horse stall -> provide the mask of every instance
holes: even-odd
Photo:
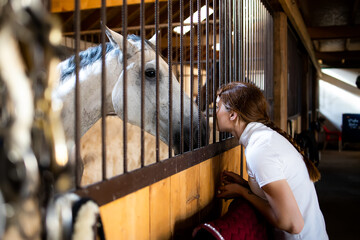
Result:
[[[246,164],[242,148],[231,135],[216,131],[216,110],[214,101],[218,87],[232,81],[252,82],[262,89],[269,102],[271,116],[273,96],[273,21],[272,10],[266,0],[213,1],[209,0],[169,0],[95,1],[33,0],[27,1],[13,0],[0,5],[0,27],[1,111],[0,239],[191,239],[192,230],[202,222],[218,218],[226,213],[229,202],[215,197],[222,170],[234,171],[246,178]]]

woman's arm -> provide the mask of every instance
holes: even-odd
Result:
[[[237,184],[230,184],[220,187],[218,197],[223,197],[227,198],[232,197],[238,197],[240,196],[245,198],[263,214],[271,224],[278,228],[286,231],[292,234],[296,234],[300,233],[304,225],[304,221],[294,196],[286,180],[280,180],[268,184],[262,187],[267,198],[268,202],[254,194],[247,189]]]

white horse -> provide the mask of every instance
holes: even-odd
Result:
[[[106,34],[110,41],[106,46],[106,113],[115,112],[121,119],[123,115],[123,57],[122,50],[124,40],[127,45],[127,110],[128,122],[140,127],[141,73],[141,42],[138,36],[130,35],[127,40],[121,35],[107,28]],[[100,44],[99,46],[87,49],[79,54],[81,59],[79,72],[80,92],[80,132],[82,137],[101,117],[101,53],[102,49]],[[144,59],[145,83],[145,115],[144,119],[145,125],[145,131],[155,136],[156,131],[156,54],[154,45],[156,38],[156,34],[149,41],[145,40]],[[75,68],[74,56],[60,63],[61,81],[52,97],[60,98],[63,102],[62,118],[67,138],[74,139],[74,126]],[[204,146],[206,135],[206,122],[203,116],[199,116],[197,105],[184,92],[183,101],[183,124],[184,150],[187,151],[190,147],[190,106],[193,105],[193,147]],[[169,86],[168,65],[163,58],[159,57],[159,128],[159,139],[169,145],[168,133],[169,101],[168,90]],[[172,84],[172,137],[173,149],[176,154],[180,152],[180,119],[181,115],[180,106],[180,84],[173,74],[171,78]],[[198,121],[200,117],[201,143],[198,143]]]

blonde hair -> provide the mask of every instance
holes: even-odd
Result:
[[[314,164],[304,153],[304,152],[294,139],[287,133],[275,125],[270,119],[268,113],[268,105],[266,99],[262,93],[260,89],[251,83],[237,82],[232,82],[218,89],[218,95],[222,101],[226,108],[236,112],[245,123],[247,124],[251,122],[258,122],[262,123],[277,132],[288,140],[302,156],[308,171],[310,179],[314,182],[318,181],[320,178],[320,173]]]

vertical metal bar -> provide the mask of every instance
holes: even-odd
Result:
[[[216,92],[217,90],[216,85],[216,81],[218,81],[217,68],[218,65],[217,60],[216,42],[217,30],[216,25],[217,27],[216,21],[217,17],[216,13],[217,11],[216,0],[213,0],[213,48],[213,71],[212,82],[212,86],[213,92],[212,90],[213,108],[213,127],[212,125],[213,131],[213,143],[217,142],[216,141]]]
[[[232,5],[232,0],[228,0],[228,23],[229,27],[228,30],[228,34],[229,42],[228,47],[229,57],[228,55],[229,63],[229,69],[228,82],[231,82],[233,78],[233,40],[232,42],[233,36],[233,24]]]
[[[240,69],[240,73],[239,80],[243,81],[243,46],[244,41],[243,32],[243,19],[244,21],[243,14],[243,0],[240,1],[242,2],[239,2],[239,12],[238,10],[239,18],[239,27],[240,35],[239,39],[241,40],[239,52],[240,58],[240,65],[241,65]]]
[[[247,50],[247,57],[246,61],[247,65],[247,82],[251,81],[250,80],[250,47],[251,40],[250,37],[251,36],[250,33],[250,1],[252,0],[247,0]]]
[[[209,129],[209,86],[209,43],[209,0],[206,0],[206,100],[205,98],[206,104],[206,145],[210,144],[209,143],[209,135],[208,137]]]
[[[122,13],[122,24],[123,32],[122,30],[123,40],[123,92],[123,108],[124,112],[123,113],[123,155],[124,165],[123,169],[125,174],[127,171],[127,0],[123,0]]]
[[[253,38],[253,0],[250,0],[249,3],[249,76],[250,82],[254,82],[253,75],[253,45],[254,41]]]
[[[180,121],[180,153],[182,154],[184,151],[184,131],[183,133],[184,127],[184,113],[183,115],[184,109],[184,83],[183,60],[184,62],[183,53],[183,22],[184,16],[183,1],[185,0],[180,0],[180,89],[180,114],[181,112]]]
[[[193,87],[194,83],[193,72],[193,54],[194,56],[193,47],[193,16],[193,0],[190,0],[190,99],[194,98],[193,97]],[[190,123],[190,127],[189,132],[190,130],[189,148],[191,152],[193,149],[193,105],[191,100],[190,102],[190,120],[189,118]]]
[[[253,51],[252,49],[253,58],[252,62],[253,64],[252,69],[253,81],[256,85],[255,65],[256,67],[256,18],[256,0],[254,1],[252,1],[252,25],[253,23],[252,30],[253,28],[252,32],[253,34],[252,41]]]
[[[260,88],[262,87],[261,82],[260,60],[261,58],[261,35],[260,28],[261,30],[260,13],[260,6],[261,2],[259,1],[258,0],[257,7],[257,15],[256,19],[257,23],[257,58],[257,68],[258,68],[256,72],[257,73],[257,77],[259,84]]]
[[[144,25],[145,13],[145,5],[144,0],[141,0],[140,7],[140,28],[141,50],[141,70],[140,68],[141,74],[141,117],[140,115],[141,121],[141,152],[141,167],[144,167],[145,163],[145,130],[144,132],[145,126],[145,105],[144,107],[145,101],[145,54],[144,50],[145,46],[145,29]]]
[[[220,69],[219,73],[220,77],[220,84],[219,86],[223,84],[226,84],[226,58],[227,54],[226,49],[226,44],[227,40],[226,35],[226,0],[221,0],[220,3],[220,30],[220,35],[222,38],[222,40],[220,40]],[[222,141],[224,138],[224,133],[222,132],[219,137],[219,141]]]
[[[229,67],[228,58],[228,16],[227,12],[228,0],[224,0],[223,8],[223,14],[222,12],[224,27],[224,66],[224,72],[220,71],[220,72],[224,74],[224,81],[225,85],[227,83],[229,70],[228,65]]]
[[[75,0],[75,15],[74,19],[75,33],[75,64],[76,62],[75,71],[75,101],[74,105],[75,109],[75,151],[76,158],[75,163],[75,185],[77,189],[80,188],[80,177],[77,173],[77,169],[79,169],[80,165],[81,158],[80,151],[80,123],[80,82],[79,78],[80,64],[80,58],[79,54],[80,48],[80,0]]]
[[[168,3],[168,65],[169,69],[168,67],[169,80],[168,78],[169,84],[168,82],[169,90],[168,94],[169,98],[169,106],[168,127],[168,134],[169,142],[168,157],[171,158],[172,156],[172,94],[172,44],[172,0],[169,0]]]
[[[258,43],[258,38],[257,33],[258,35],[257,22],[257,11],[258,7],[257,6],[258,0],[255,0],[254,3],[254,80],[257,86],[260,87],[258,82],[257,75],[257,63],[258,49],[257,51]]]
[[[156,162],[160,162],[159,149],[159,47],[160,49],[159,42],[159,34],[159,0],[155,0],[155,25],[156,43],[156,47],[155,45],[156,51]]]
[[[265,29],[266,31],[264,24],[265,26],[264,17],[264,6],[261,1],[260,21],[261,23],[261,30],[260,28],[261,36],[261,79],[263,86],[263,90],[264,88],[266,92],[265,74],[264,64],[266,62],[264,61],[266,54],[264,50],[265,44],[265,38],[264,40],[265,33]]]
[[[198,43],[197,50],[197,55],[198,75],[198,101],[198,117],[197,122],[198,136],[196,136],[198,140],[198,146],[196,147],[200,148],[201,144],[201,132],[200,123],[201,117],[200,119],[201,113],[201,103],[202,101],[200,92],[201,90],[202,77],[201,76],[201,57],[202,59],[201,50],[201,17],[200,4],[201,0],[197,0],[197,9],[198,13],[197,26],[197,45]]]
[[[262,87],[261,80],[261,52],[261,35],[262,37],[261,28],[261,1],[259,1],[258,4],[257,16],[258,28],[258,61],[258,79],[260,83],[261,88]]]
[[[244,14],[245,16],[245,29],[244,27],[245,33],[245,40],[244,53],[245,57],[244,58],[245,76],[245,81],[248,82],[249,78],[248,74],[249,72],[248,65],[248,61],[249,39],[249,16],[248,11],[249,13],[248,1],[250,0],[245,0]]]
[[[255,37],[254,37],[255,42],[254,51],[255,56],[254,59],[254,77],[257,84],[258,84],[257,73],[257,66],[258,46],[258,33],[257,22],[258,24],[257,18],[258,4],[258,0],[256,0],[254,3],[254,31]],[[257,85],[257,86],[261,87],[258,85]]]
[[[238,9],[238,1],[233,1],[234,6],[233,9],[234,28],[234,81],[238,81],[239,70],[238,65],[239,67],[238,62],[239,58],[238,51],[239,42],[238,33],[238,17],[239,17],[237,13]]]
[[[102,128],[102,179],[105,180],[107,179],[106,166],[106,69],[105,60],[106,49],[105,36],[106,14],[106,0],[102,0],[101,3],[101,19],[103,24],[101,24],[101,36],[102,54],[102,58],[101,91],[101,104],[102,124],[101,126]]]

